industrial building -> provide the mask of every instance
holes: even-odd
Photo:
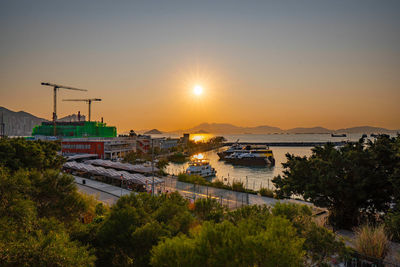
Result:
[[[66,156],[76,154],[96,154],[101,159],[115,159],[122,158],[128,153],[136,150],[136,137],[119,137],[109,138],[94,137],[90,138],[85,138],[63,139],[61,143],[62,154]]]
[[[162,151],[166,151],[173,148],[178,146],[180,139],[176,138],[167,138],[163,137],[159,138],[153,138],[152,139],[150,135],[141,135],[137,136],[137,150],[142,152],[143,153],[151,153],[151,151],[152,147],[153,147]]]

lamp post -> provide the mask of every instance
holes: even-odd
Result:
[[[154,188],[155,190],[154,185],[154,142],[153,144],[154,139],[151,138],[152,152],[152,196],[154,196]]]
[[[122,197],[122,189],[123,179],[123,175],[122,173],[120,177],[121,179],[121,192],[120,196]]]
[[[249,204],[249,196],[247,188],[248,188],[248,178],[246,175],[246,201],[248,206]]]

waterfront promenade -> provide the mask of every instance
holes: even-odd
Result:
[[[223,205],[230,209],[234,209],[244,205],[261,205],[265,204],[270,206],[274,205],[277,201],[286,202],[290,202],[300,204],[312,205],[312,204],[304,201],[287,199],[282,200],[251,194],[223,189],[206,186],[190,184],[178,181],[174,176],[163,177],[165,182],[164,186],[156,188],[156,193],[161,192],[170,192],[177,191],[184,197],[190,200],[194,200],[200,198],[205,198],[210,197],[215,199]],[[98,200],[111,205],[115,203],[119,199],[121,195],[128,195],[134,191],[119,188],[120,187],[85,178],[74,176],[75,182],[77,184],[79,191],[83,192],[83,193],[96,196]]]

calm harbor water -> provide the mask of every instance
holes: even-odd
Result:
[[[218,179],[222,181],[231,183],[234,181],[240,181],[246,184],[246,176],[248,179],[248,188],[255,189],[262,187],[268,187],[273,188],[271,180],[283,171],[282,163],[286,161],[286,153],[293,154],[299,156],[307,156],[311,155],[311,147],[271,147],[276,161],[275,167],[257,167],[235,166],[220,160],[216,152],[227,149],[226,147],[216,150],[210,151],[203,153],[204,157],[209,160],[212,167],[216,169],[217,173],[216,177],[208,178],[211,180]],[[270,134],[266,135],[250,134],[244,134],[240,135],[223,135],[230,142],[238,140],[242,142],[299,142],[348,141],[358,141],[362,134],[348,134],[347,137],[333,137],[329,134]],[[176,175],[185,171],[189,163],[181,164],[176,164],[170,163],[167,168],[168,173]],[[200,140],[209,138],[209,135],[191,135],[191,137]]]
[[[296,155],[307,156],[311,154],[311,148],[301,147],[274,147],[272,148],[276,162],[275,167],[257,167],[235,166],[224,161],[220,161],[217,152],[226,148],[210,151],[203,153],[204,157],[209,160],[212,167],[216,169],[217,173],[216,177],[210,178],[211,180],[218,179],[226,182],[241,181],[246,184],[246,177],[248,177],[248,188],[257,189],[268,186],[272,188],[271,179],[282,172],[283,169],[281,163],[286,161],[285,154],[289,152]],[[188,163],[182,164],[176,164],[170,163],[167,168],[168,173],[177,175],[178,174],[185,171],[188,166]]]

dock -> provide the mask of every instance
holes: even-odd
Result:
[[[244,145],[266,145],[272,147],[309,147],[322,146],[328,143],[332,143],[336,146],[341,146],[345,145],[348,141],[342,141],[338,142],[240,142],[237,144]],[[236,143],[237,142],[227,142],[222,146],[230,146]]]

